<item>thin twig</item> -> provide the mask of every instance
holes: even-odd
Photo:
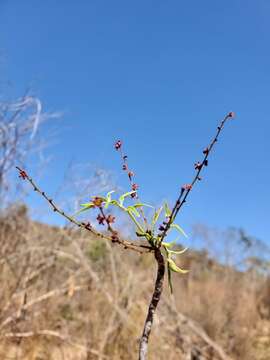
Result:
[[[119,238],[114,239],[102,233],[96,231],[89,223],[81,222],[77,220],[73,217],[67,214],[55,204],[54,200],[48,197],[48,196],[45,192],[41,190],[33,180],[26,172],[26,171],[17,166],[16,167],[20,174],[21,178],[28,181],[36,192],[40,194],[50,205],[52,207],[53,211],[59,213],[63,217],[73,224],[80,228],[82,228],[88,231],[94,235],[100,238],[106,239],[112,241],[121,245],[126,249],[130,249],[143,254],[144,251],[154,251],[150,246],[140,244],[136,244]]]
[[[213,139],[208,147],[204,151],[205,155],[202,162],[195,164],[196,173],[191,183],[183,186],[170,215],[168,219],[167,223],[161,235],[159,243],[161,247],[162,242],[166,236],[170,228],[181,208],[187,200],[189,194],[193,188],[196,183],[201,180],[200,175],[203,168],[208,165],[208,159],[209,155],[218,139],[219,136],[224,127],[227,120],[234,117],[234,113],[232,111],[226,115],[217,128],[217,131]]]
[[[204,166],[208,166],[208,158],[209,154],[213,148],[218,139],[219,135],[222,130],[227,119],[231,118],[235,115],[232,113],[228,113],[217,128],[217,132],[210,144],[204,151],[205,155],[202,162],[194,164],[197,171],[193,180],[191,184],[186,185],[182,188],[179,196],[165,226],[160,235],[159,242],[156,246],[155,253],[155,258],[158,264],[157,275],[155,286],[152,298],[149,306],[147,315],[144,327],[143,333],[140,340],[139,355],[139,360],[145,360],[147,357],[148,343],[151,330],[153,323],[153,317],[162,293],[165,270],[165,264],[163,256],[160,250],[161,245],[177,215],[179,211],[185,202],[190,192],[197,181],[201,180],[200,174]]]

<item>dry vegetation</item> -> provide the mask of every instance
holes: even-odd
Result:
[[[0,359],[37,359],[41,360],[60,359],[136,359],[138,343],[152,290],[155,273],[155,265],[151,255],[140,256],[112,246],[105,241],[89,237],[89,234],[75,230],[52,227],[29,220],[25,206],[17,206],[4,214],[0,221],[0,272],[1,282],[0,305]],[[270,283],[266,272],[262,272],[258,264],[254,265],[244,272],[236,271],[232,267],[221,265],[209,257],[206,252],[190,251],[182,257],[183,267],[191,269],[189,275],[174,277],[174,298],[169,293],[165,294],[158,309],[150,342],[149,359],[185,360],[224,359],[266,360],[270,358],[270,307],[269,303]]]

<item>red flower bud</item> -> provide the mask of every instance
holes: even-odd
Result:
[[[209,153],[209,148],[208,147],[203,150],[203,154],[205,154],[205,155]]]
[[[99,197],[95,197],[92,201],[94,205],[94,206],[99,207],[101,207],[103,202],[103,199]]]
[[[202,168],[202,164],[199,162],[198,162],[194,164],[195,170],[200,170]]]
[[[235,113],[233,112],[229,112],[227,116],[227,118],[234,118],[235,117]]]
[[[110,214],[107,216],[107,223],[110,223],[108,224],[113,223],[115,222],[115,217]]]
[[[119,241],[118,235],[117,231],[113,231],[111,238],[112,242],[115,242]]]
[[[140,187],[138,185],[134,183],[133,185],[132,183],[132,190],[135,191]]]
[[[105,217],[100,214],[99,214],[96,219],[97,219],[98,223],[102,225],[104,225]]]
[[[185,190],[191,190],[192,189],[192,185],[190,184],[185,184],[185,186],[184,184],[182,188]]]
[[[122,144],[121,140],[118,140],[114,145],[115,149],[118,150],[121,148]]]
[[[22,178],[24,180],[28,178],[28,176],[26,172],[18,167],[16,167],[19,171],[19,178]]]
[[[128,175],[129,179],[132,180],[130,179],[134,176],[134,172],[130,171],[129,170]]]

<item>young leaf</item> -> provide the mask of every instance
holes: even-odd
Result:
[[[137,192],[135,191],[131,191],[129,192],[128,192],[124,194],[119,197],[119,204],[122,206],[124,202],[125,198]]]
[[[171,270],[175,272],[185,274],[189,272],[190,271],[179,268],[171,258],[167,258],[168,265],[170,269]]]
[[[115,192],[113,189],[112,191],[108,192],[106,196],[106,201],[104,207],[106,209],[107,209],[112,200],[111,199],[111,194]]]
[[[176,241],[174,241],[170,243],[164,242],[163,240],[162,244],[165,248],[166,250],[171,248],[172,247],[176,244]]]
[[[153,228],[156,223],[160,215],[163,208],[162,206],[156,211],[155,211],[152,221],[152,227],[153,225]]]
[[[140,217],[140,215],[136,208],[133,206],[128,206],[127,209],[127,211],[133,213],[135,216]]]
[[[148,204],[142,203],[139,203],[132,205],[136,208],[145,206],[146,207],[154,208],[154,207]]]
[[[188,248],[184,248],[184,249],[178,251],[170,250],[168,251],[172,254],[176,254],[177,255],[182,254],[188,250]]]
[[[177,224],[174,223],[169,227],[174,228],[178,231],[183,235],[186,237],[188,237],[182,228]]]
[[[168,281],[171,294],[173,294],[172,278],[171,277],[171,270],[169,266],[169,262],[167,268],[168,277]]]
[[[165,215],[166,217],[170,217],[170,216],[172,212],[169,208],[168,204],[166,203],[168,202],[165,202],[164,207]]]
[[[75,215],[77,215],[81,213],[82,212],[89,210],[89,209],[94,207],[94,204],[90,202],[88,203],[86,203],[79,205],[83,207],[83,209],[81,209],[74,214]]]
[[[146,236],[146,232],[144,232],[136,231],[136,235],[139,237],[145,237]]]

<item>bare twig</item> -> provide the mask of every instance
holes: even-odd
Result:
[[[29,177],[25,170],[21,169],[20,167],[16,166],[16,167],[19,172],[21,178],[28,181],[36,192],[40,194],[50,205],[52,207],[53,211],[58,213],[70,222],[80,228],[82,228],[88,231],[94,235],[100,238],[106,239],[121,245],[126,249],[130,249],[143,254],[144,251],[152,251],[152,247],[147,245],[140,244],[136,244],[119,238],[120,237],[113,238],[112,236],[110,237],[102,233],[98,232],[92,227],[90,223],[80,222],[70,215],[66,214],[63,210],[58,207],[53,200],[54,199],[49,198],[47,194],[38,187],[31,177]]]
[[[156,246],[155,254],[155,258],[158,264],[157,275],[155,286],[153,294],[148,310],[146,321],[144,327],[143,333],[140,340],[139,355],[139,360],[145,360],[147,356],[148,343],[151,330],[153,324],[153,320],[154,314],[162,293],[162,287],[164,278],[165,270],[164,258],[160,250],[161,245],[177,215],[179,211],[185,202],[188,196],[194,185],[197,181],[201,180],[200,174],[204,166],[208,166],[208,158],[209,154],[213,148],[218,139],[219,135],[228,119],[233,117],[235,115],[232,113],[228,113],[222,121],[220,125],[218,126],[216,134],[208,147],[203,151],[205,155],[202,162],[195,163],[195,168],[197,171],[193,180],[191,184],[187,184],[181,188],[181,192],[169,217],[165,227],[160,236],[159,242]]]
[[[195,170],[197,170],[195,175],[191,183],[184,185],[181,189],[180,195],[177,199],[169,218],[165,227],[161,235],[160,242],[160,246],[166,236],[172,224],[181,208],[187,200],[187,198],[197,181],[200,181],[201,179],[200,175],[203,168],[208,165],[208,157],[218,139],[221,132],[222,131],[227,120],[234,117],[234,113],[230,111],[224,118],[221,122],[217,129],[217,131],[213,139],[208,147],[204,151],[204,157],[202,161],[195,164]]]

